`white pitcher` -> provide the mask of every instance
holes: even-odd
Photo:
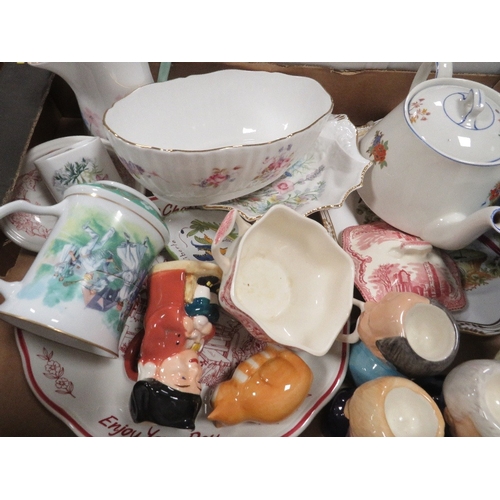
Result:
[[[75,93],[83,119],[87,128],[91,134],[106,139],[106,135],[102,126],[102,119],[104,112],[116,102],[137,88],[152,83],[153,80],[148,62],[31,62],[30,65],[51,71],[63,78]]]

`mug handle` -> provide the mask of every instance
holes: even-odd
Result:
[[[230,235],[236,225],[238,229],[238,238],[242,237],[244,234],[251,226],[248,222],[244,221],[237,209],[232,209],[223,220],[216,233],[211,248],[213,257],[218,266],[221,268],[223,273],[229,273],[231,266],[231,261],[227,256],[222,254],[221,247],[223,242],[226,237]]]
[[[351,333],[347,334],[341,333],[338,335],[338,339],[345,343],[352,344],[359,342],[359,334],[357,329],[359,318],[354,329]],[[353,298],[352,301],[354,306],[360,308],[360,313],[364,313],[364,307],[365,303],[357,299]]]
[[[38,215],[51,215],[59,217],[62,213],[62,202],[54,205],[46,206],[40,205],[36,205],[25,200],[17,200],[6,204],[0,208],[0,219],[1,219],[16,212],[24,212],[33,214]]]
[[[453,75],[453,64],[450,62],[423,62],[420,66],[416,73],[411,85],[410,90],[411,90],[422,82],[426,81],[432,69],[435,68],[436,73],[435,78],[451,78]]]
[[[58,217],[62,214],[64,202],[49,206],[36,205],[24,200],[17,200],[6,204],[0,208],[0,219],[1,219],[15,212],[24,212],[39,215],[50,215]],[[0,279],[0,292],[6,299],[19,282],[8,282]]]

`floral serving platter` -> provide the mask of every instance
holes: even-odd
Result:
[[[294,162],[280,178],[269,185],[248,195],[221,203],[199,207],[208,210],[219,210],[227,211],[236,208],[244,219],[250,222],[257,220],[276,204],[283,204],[306,216],[321,210],[342,206],[349,194],[361,187],[366,171],[372,164],[360,154],[357,145],[358,131],[346,115],[331,115],[311,151],[299,160]],[[154,196],[150,198],[157,204],[164,216],[184,208],[161,200]]]
[[[299,354],[310,367],[314,375],[314,381],[306,399],[297,411],[286,419],[274,424],[242,423],[238,425],[218,428],[207,418],[211,393],[216,384],[229,377],[237,364],[263,348],[264,344],[256,340],[235,320],[222,312],[215,337],[205,345],[200,357],[203,369],[202,386],[203,405],[197,417],[195,429],[191,431],[159,426],[148,422],[134,423],[130,415],[128,403],[134,382],[126,376],[123,353],[119,358],[110,359],[73,349],[18,329],[16,338],[27,380],[34,394],[45,407],[64,422],[79,436],[116,437],[152,436],[191,437],[213,436],[228,437],[247,436],[264,437],[295,436],[303,431],[323,406],[327,404],[341,386],[347,371],[348,348],[346,344],[337,341],[326,355],[319,357],[300,352]]]
[[[312,150],[302,158],[294,163],[278,180],[254,193],[224,203],[204,206],[205,209],[227,210],[238,209],[243,218],[251,222],[257,220],[276,204],[283,204],[306,216],[324,209],[340,207],[351,193],[362,186],[364,174],[372,164],[360,154],[357,145],[357,131],[346,115],[332,115],[325,125]]]

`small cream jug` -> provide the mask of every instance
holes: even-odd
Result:
[[[500,94],[487,86],[464,79],[452,78],[452,63],[436,63],[436,79],[426,80],[434,63],[423,63],[416,74],[407,98],[384,118],[373,125],[359,143],[361,154],[372,161],[372,167],[366,172],[363,185],[359,190],[360,196],[372,211],[392,226],[419,237],[437,247],[447,250],[462,249],[490,228],[500,232],[500,196]]]

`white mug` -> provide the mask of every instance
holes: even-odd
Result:
[[[15,326],[57,342],[107,357],[117,357],[120,336],[143,283],[156,256],[168,244],[169,234],[156,207],[144,196],[133,189],[119,183],[104,181],[100,183],[76,185],[66,190],[63,201],[53,206],[40,206],[21,200],[9,203],[0,208],[0,218],[18,211],[37,214],[57,216],[57,222],[23,279],[16,282],[0,281],[0,293],[6,298],[0,306],[0,317]]]
[[[101,139],[97,137],[88,137],[75,143],[48,153],[36,159],[34,163],[55,200],[59,202],[63,199],[65,190],[73,185],[78,184],[97,182],[104,180],[123,182],[114,164]]]
[[[344,335],[340,333],[349,317],[353,303],[354,273],[354,262],[319,223],[302,215],[283,205],[275,205],[260,219],[252,225],[243,220],[236,209],[231,210],[223,220],[214,238],[212,249],[213,256],[223,273],[219,294],[219,302],[225,310],[239,320],[244,327],[257,339],[303,350],[313,355],[322,356],[328,351],[337,337],[351,343],[357,340],[357,334]],[[239,233],[234,240],[227,238],[236,228]]]

